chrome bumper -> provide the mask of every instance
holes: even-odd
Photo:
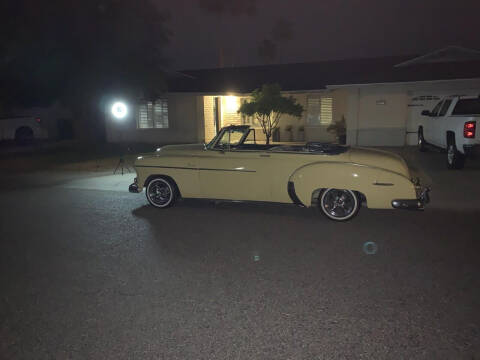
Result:
[[[428,187],[424,187],[420,192],[417,199],[396,199],[392,201],[392,207],[396,209],[417,210],[423,210],[425,205],[430,202],[430,198],[429,194],[430,190]]]
[[[129,192],[134,193],[138,193],[140,192],[138,188],[137,178],[135,178],[133,183],[129,186]]]

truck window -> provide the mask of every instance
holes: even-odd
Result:
[[[442,106],[440,111],[439,116],[445,116],[446,112],[447,114],[448,108],[449,108],[452,101],[453,100],[448,99],[446,100],[445,100]]]
[[[431,113],[431,116],[438,116],[438,113],[440,109],[441,105],[443,102],[444,101],[440,101],[434,108]]]
[[[452,115],[479,115],[480,113],[480,98],[471,98],[467,99],[459,99],[454,109],[453,110]]]

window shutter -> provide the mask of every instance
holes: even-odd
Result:
[[[167,99],[160,99],[155,102],[154,109],[154,127],[157,128],[168,128],[168,103]]]
[[[144,102],[139,105],[138,126],[138,128],[143,129],[150,128],[152,127],[151,110],[151,103],[147,102]]]
[[[329,125],[332,123],[333,113],[333,101],[332,97],[322,97],[321,99],[320,114],[320,124],[325,125]]]
[[[316,97],[311,97],[307,98],[307,123],[311,125],[318,125],[320,121],[320,98]]]
[[[333,97],[307,97],[307,124],[312,125],[328,125],[332,123],[333,113]]]

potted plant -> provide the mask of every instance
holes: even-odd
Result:
[[[305,129],[303,125],[301,125],[300,127],[299,125],[298,132],[298,141],[304,141],[305,139],[305,132],[304,134]]]
[[[289,133],[289,139],[288,141],[292,142],[293,140],[293,126],[291,125],[286,125],[285,130],[285,131]]]
[[[327,131],[333,134],[335,134],[337,142],[342,145],[346,144],[346,121],[344,116],[342,116],[341,120],[335,122],[328,126]]]

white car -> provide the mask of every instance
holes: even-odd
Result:
[[[418,130],[418,146],[420,151],[425,151],[427,143],[446,150],[447,154],[447,167],[450,169],[459,169],[463,168],[465,159],[472,151],[474,147],[480,145],[480,136],[476,130],[477,124],[480,120],[480,97],[468,96],[451,96],[443,99],[436,105],[432,111],[426,110],[422,111],[422,118]]]

